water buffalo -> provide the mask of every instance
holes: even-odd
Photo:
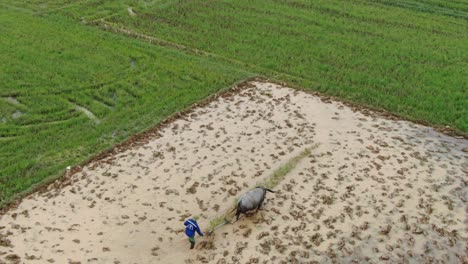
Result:
[[[245,213],[251,210],[256,209],[260,209],[265,198],[266,192],[268,191],[273,193],[275,192],[271,190],[263,187],[256,187],[256,188],[242,195],[239,199],[237,206],[236,217],[236,221],[238,220],[241,213]]]

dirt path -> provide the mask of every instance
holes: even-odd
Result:
[[[403,121],[397,121],[364,115],[336,102],[326,102],[309,94],[271,84],[254,82],[252,86],[237,95],[222,97],[178,120],[160,132],[162,136],[140,147],[130,149],[113,157],[89,165],[80,172],[70,176],[69,184],[42,194],[34,194],[0,218],[0,263],[200,263],[262,263],[266,261],[277,263],[298,263],[368,259],[373,262],[405,260],[421,262],[432,258],[448,263],[467,261],[467,219],[468,141],[435,133],[433,129]],[[277,188],[278,192],[267,196],[264,209],[257,214],[221,228],[211,237],[199,238],[196,250],[188,251],[189,244],[183,232],[183,220],[192,215],[201,215],[200,224],[206,231],[209,221],[229,208],[237,196],[255,186],[282,164],[316,142],[318,147],[289,174]]]

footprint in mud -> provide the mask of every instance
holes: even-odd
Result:
[[[236,244],[235,253],[236,255],[240,255],[245,248],[247,248],[248,244],[248,242],[237,242]]]
[[[241,234],[246,238],[248,238],[252,232],[252,229],[251,228],[247,228],[247,230],[246,230]]]
[[[196,183],[193,183],[191,187],[187,188],[187,193],[194,194],[197,192],[197,187],[199,186],[199,182],[194,182]]]
[[[260,243],[260,247],[259,252],[265,255],[269,255],[269,254],[271,251],[271,247],[272,241],[268,239],[264,241],[265,242]]]
[[[212,242],[214,241],[209,241],[205,240],[200,242],[198,247],[197,248],[197,249],[206,250],[215,250],[217,249],[214,243]]]
[[[151,250],[151,255],[154,256],[158,256],[159,255],[158,252],[160,248],[157,246],[155,248],[154,246]]]
[[[258,235],[257,235],[256,239],[259,240],[260,240],[265,237],[270,235],[269,232],[263,231],[265,232],[262,232]]]

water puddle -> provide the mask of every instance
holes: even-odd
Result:
[[[132,7],[128,7],[127,10],[130,16],[136,16],[136,13],[133,11]]]
[[[86,116],[92,120],[97,124],[100,124],[101,121],[89,110],[86,108],[73,103],[74,106],[76,110],[80,111],[86,115]]]
[[[137,64],[137,63],[136,59],[132,58],[130,60],[130,65],[132,69],[135,68],[136,68]]]
[[[16,110],[11,116],[12,119],[16,119],[22,116],[24,113],[18,110]]]
[[[22,104],[18,101],[16,97],[15,97],[9,96],[11,97],[5,97],[3,98],[5,101],[14,105],[20,105]]]

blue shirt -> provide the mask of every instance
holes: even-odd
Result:
[[[192,219],[188,219],[188,220],[184,222],[185,227],[186,225],[185,234],[189,237],[194,237],[196,231],[200,236],[203,236],[203,234],[200,229],[196,220]]]

